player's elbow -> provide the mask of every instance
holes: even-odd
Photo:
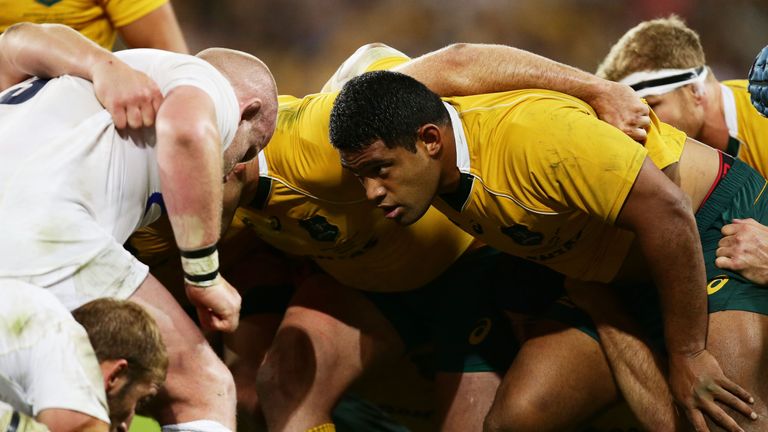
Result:
[[[184,119],[166,119],[158,118],[156,129],[158,147],[192,150],[199,149],[205,149],[218,143],[218,133],[215,125],[208,121],[191,121]]]

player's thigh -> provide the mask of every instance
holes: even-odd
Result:
[[[394,327],[370,300],[362,292],[342,285],[326,274],[320,273],[308,279],[298,287],[276,336],[276,340],[280,340],[287,336],[288,332],[297,332],[310,339],[317,353],[325,353],[336,362],[345,362],[347,366],[365,368],[378,362],[392,358],[402,354],[404,347]]]
[[[764,365],[768,357],[768,344],[766,343],[768,334],[768,316],[751,312],[729,310],[710,314],[707,345],[709,350],[718,361],[726,376],[731,379],[753,395],[755,399],[754,410],[759,414],[758,422],[753,422],[736,412],[728,409],[729,414],[736,419],[745,430],[768,430],[768,422],[768,370]]]
[[[495,393],[501,381],[501,374],[494,372],[443,373],[437,373],[435,379],[435,390],[439,415],[438,418],[443,420],[439,430],[443,432],[457,431],[468,432],[482,430],[483,421],[493,402]]]
[[[516,430],[557,431],[566,430],[585,421],[617,400],[618,392],[606,359],[597,341],[582,331],[555,321],[540,321],[534,336],[524,342],[517,356],[506,374],[498,391],[486,424],[489,430],[503,430],[513,425]]]

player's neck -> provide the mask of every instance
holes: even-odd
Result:
[[[442,136],[442,148],[440,162],[441,169],[438,193],[441,194],[454,192],[458,189],[460,177],[460,172],[457,165],[457,156],[455,136],[450,123],[443,131]]]
[[[729,136],[728,126],[725,119],[724,108],[722,98],[722,90],[718,81],[712,83],[708,82],[707,99],[703,124],[699,133],[696,139],[722,151],[726,151],[728,146]]]

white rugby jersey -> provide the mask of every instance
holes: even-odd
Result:
[[[134,230],[159,217],[162,200],[154,143],[154,129],[146,130],[142,136],[129,137],[118,134],[107,111],[98,103],[91,82],[68,75],[48,80],[33,78],[0,93],[0,244],[0,277],[49,276],[31,280],[35,285],[48,286],[77,274],[85,285],[104,284],[102,274],[120,270],[109,268],[110,259],[103,259],[95,273],[96,279],[80,272],[98,255],[110,255],[107,249],[123,243]],[[211,65],[195,57],[151,49],[125,50],[116,54],[126,63],[146,73],[157,82],[164,95],[175,87],[188,85],[200,88],[210,96],[216,109],[218,126],[224,149],[232,142],[239,122],[239,107],[234,91],[228,81]]]
[[[43,289],[13,280],[0,280],[0,290],[3,299],[0,303],[0,400],[9,404],[18,411],[32,417],[49,408],[69,409],[83,413],[109,423],[108,409],[102,373],[97,359],[84,329],[52,294]]]

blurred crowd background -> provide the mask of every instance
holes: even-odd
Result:
[[[272,68],[281,94],[303,95],[317,91],[343,60],[358,47],[369,42],[384,42],[413,57],[455,42],[502,43],[529,50],[588,71],[593,72],[612,44],[628,29],[643,20],[676,13],[700,34],[709,62],[719,79],[744,78],[755,55],[768,41],[768,0],[274,0],[175,0],[173,4],[192,52],[211,46],[222,46],[248,51],[260,57]]]

